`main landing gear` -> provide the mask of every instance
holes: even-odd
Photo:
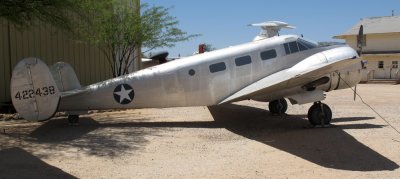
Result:
[[[332,118],[332,112],[328,105],[324,104],[319,101],[313,104],[308,111],[308,118],[311,125],[316,126],[320,126],[324,127],[329,126]],[[269,111],[274,115],[279,115],[283,114],[287,111],[288,105],[285,99],[283,98],[281,99],[280,99],[269,102]]]
[[[314,103],[310,108],[308,112],[308,118],[310,123],[315,126],[322,126],[329,125],[331,121],[332,117],[332,112],[328,105],[325,104],[320,102],[314,102]]]
[[[79,123],[79,115],[68,115],[68,120],[70,125],[78,125]]]
[[[279,115],[283,114],[287,111],[288,105],[285,99],[283,98],[281,99],[280,99],[269,102],[269,111],[274,115]]]

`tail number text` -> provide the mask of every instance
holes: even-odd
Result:
[[[54,95],[55,93],[55,87],[53,86],[46,86],[48,87],[43,87],[35,89],[24,90],[22,91],[18,91],[15,96],[16,99],[23,100],[33,98],[36,96],[41,96]]]

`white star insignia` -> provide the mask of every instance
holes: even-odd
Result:
[[[132,101],[132,100],[129,95],[130,93],[131,91],[132,93],[132,89],[126,90],[124,87],[124,85],[121,85],[121,90],[118,92],[114,92],[114,94],[116,94],[120,96],[120,100],[119,103],[122,103],[124,99],[126,99],[130,101]]]

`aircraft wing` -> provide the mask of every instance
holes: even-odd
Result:
[[[223,100],[219,104],[227,103],[249,99],[254,96],[265,94],[279,90],[298,86],[302,86],[315,80],[319,79],[325,75],[343,68],[360,62],[360,58],[348,58],[350,59],[339,60],[326,63],[322,63],[305,68],[300,66],[301,68],[296,65],[291,68],[283,70],[268,76],[238,91],[232,95]]]

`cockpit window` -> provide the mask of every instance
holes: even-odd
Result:
[[[298,42],[300,43],[307,47],[309,49],[316,48],[318,45],[311,42],[307,41],[303,39],[300,39],[299,37]]]
[[[289,45],[290,51],[291,53],[295,53],[299,51],[299,49],[297,45],[297,43],[295,40],[294,42],[290,42]]]
[[[298,46],[300,51],[308,50],[308,48],[300,42],[298,42]]]
[[[300,51],[304,51],[310,49],[318,47],[316,46],[318,45],[311,42],[305,41],[307,40],[301,39],[300,38],[296,41],[285,43],[283,44],[285,49],[285,51],[287,55],[295,53]]]
[[[290,54],[290,51],[288,43],[284,43],[284,45],[285,51],[287,55]]]

